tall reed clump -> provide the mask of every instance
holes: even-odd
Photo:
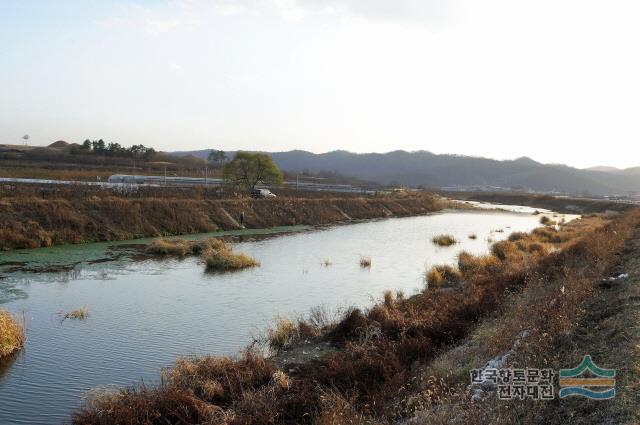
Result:
[[[267,338],[270,348],[277,350],[283,349],[288,346],[294,341],[298,339],[298,328],[294,322],[289,319],[282,317],[278,317],[273,325],[267,331]]]
[[[444,234],[443,235],[439,235],[432,238],[432,242],[437,245],[440,246],[450,246],[455,244],[459,242],[452,235]]]
[[[234,253],[230,247],[226,245],[217,249],[212,248],[205,251],[202,255],[204,259],[207,271],[221,271],[236,270],[258,266],[260,263],[251,257],[243,253]]]
[[[21,349],[24,345],[26,336],[25,337],[24,323],[20,323],[20,321],[10,313],[4,310],[0,310],[0,359],[11,354],[17,350]]]
[[[426,272],[425,277],[428,284],[433,286],[438,287],[446,285],[453,285],[461,282],[462,276],[461,272],[455,268],[449,265],[436,265]]]
[[[474,255],[466,251],[462,251],[458,256],[458,270],[464,275],[470,275],[483,272],[488,272],[495,270],[499,262],[495,256],[491,255],[486,255],[480,256]]]

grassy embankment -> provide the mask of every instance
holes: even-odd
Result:
[[[41,247],[69,243],[79,243],[199,233],[238,228],[240,213],[244,212],[244,225],[248,228],[263,228],[292,225],[320,225],[355,220],[395,216],[399,217],[424,214],[440,210],[449,204],[444,199],[427,194],[379,197],[356,197],[335,195],[329,198],[304,198],[284,196],[273,199],[228,198],[224,199],[210,199],[197,189],[189,189],[187,195],[178,189],[149,189],[132,193],[119,193],[108,190],[96,190],[80,187],[74,190],[55,188],[41,196],[36,192],[20,191],[0,191],[0,250]]]
[[[640,217],[636,212],[612,221],[592,217],[563,225],[560,230],[545,227],[528,234],[515,234],[508,240],[495,245],[490,256],[478,257],[465,253],[459,258],[459,281],[445,289],[429,288],[409,298],[386,293],[384,301],[365,311],[351,309],[335,324],[317,316],[300,321],[280,320],[268,335],[273,348],[287,348],[305,341],[327,341],[337,349],[315,360],[304,361],[281,370],[274,359],[263,357],[256,349],[248,349],[237,358],[217,357],[184,358],[164,374],[163,384],[153,388],[141,386],[91,400],[72,417],[75,424],[157,423],[258,424],[360,424],[391,423],[401,418],[413,418],[414,423],[477,423],[483,416],[502,423],[527,410],[486,406],[489,410],[480,412],[467,398],[468,372],[472,367],[482,367],[489,359],[511,350],[514,364],[542,367],[555,363],[564,338],[584,315],[583,306],[608,268],[613,264]]]

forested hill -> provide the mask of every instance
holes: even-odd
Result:
[[[319,154],[298,150],[285,152],[270,153],[279,167],[286,171],[307,171],[316,173],[322,171],[331,171],[369,181],[438,188],[462,186],[466,187],[479,186],[492,186],[508,188],[529,189],[548,192],[554,191],[575,194],[609,195],[618,194],[623,195],[640,192],[640,175],[632,172],[616,172],[578,169],[563,165],[542,164],[526,157],[513,160],[500,161],[485,158],[456,155],[440,155],[425,151],[410,152],[398,151],[379,153],[357,154],[345,151],[335,151]],[[174,153],[181,155],[191,154],[206,158],[210,150],[182,152]],[[233,156],[234,152],[228,152],[229,157]]]

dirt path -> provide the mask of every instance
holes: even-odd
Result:
[[[567,336],[566,352],[561,353],[569,368],[586,354],[590,354],[598,366],[608,369],[616,369],[616,397],[609,401],[592,401],[581,398],[568,398],[559,403],[550,403],[544,413],[540,423],[555,424],[575,423],[584,424],[640,424],[640,230],[636,229],[635,235],[621,254],[619,263],[611,268],[610,275],[614,278],[627,273],[627,277],[610,280],[603,280],[598,286],[596,294],[586,306],[586,316],[574,332]]]

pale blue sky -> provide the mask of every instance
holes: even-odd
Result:
[[[141,143],[165,150],[214,148],[276,150],[303,149],[318,152],[340,149],[362,152],[402,149],[508,158],[526,155],[543,162],[561,162],[582,167],[597,165],[636,166],[640,135],[640,58],[636,52],[640,33],[640,4],[630,0],[449,0],[103,0],[0,0],[0,143],[19,143],[22,134],[29,133],[33,144],[43,145],[59,139],[70,141],[98,138],[128,144]]]

